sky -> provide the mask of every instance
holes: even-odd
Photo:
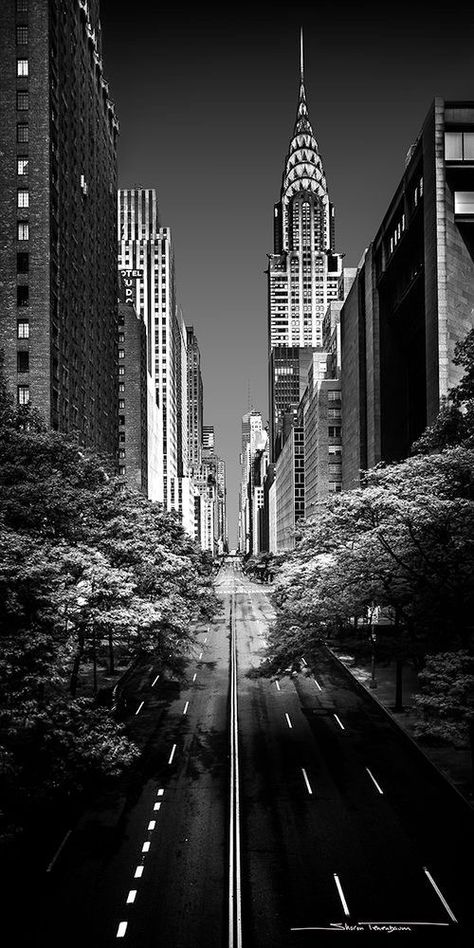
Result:
[[[156,188],[162,225],[171,227],[176,263],[177,297],[187,324],[194,326],[200,344],[205,400],[204,423],[215,426],[218,453],[226,460],[230,545],[236,547],[241,416],[250,406],[268,418],[267,365],[267,254],[272,251],[273,204],[278,202],[284,163],[295,121],[299,84],[299,28],[304,28],[305,80],[309,113],[323,161],[331,201],[336,207],[336,249],[345,254],[345,266],[356,266],[375,233],[403,173],[406,153],[418,134],[433,98],[474,99],[474,5],[461,0],[451,8],[421,3],[323,3],[261,4],[199,5],[199,13],[189,13],[189,5],[139,4],[135,16],[133,5],[115,0],[100,0],[104,64],[120,123],[119,156],[119,186]]]

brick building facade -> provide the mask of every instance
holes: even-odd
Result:
[[[31,402],[42,411],[48,425],[62,432],[77,431],[81,442],[117,457],[117,346],[116,189],[116,145],[118,125],[103,72],[98,1],[86,3],[79,0],[3,0],[0,9],[0,298],[0,346],[3,350],[7,380],[20,403]]]

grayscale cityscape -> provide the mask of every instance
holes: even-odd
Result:
[[[455,948],[473,945],[474,737],[474,8],[461,1],[453,12],[405,3],[247,5],[214,11],[100,0],[2,0],[0,7],[0,862],[2,866],[2,948],[318,948],[343,943]]]

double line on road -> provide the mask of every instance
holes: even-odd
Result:
[[[237,677],[237,646],[235,606],[235,593],[232,592],[230,606],[230,752],[230,810],[229,833],[229,921],[228,942],[229,948],[241,948],[242,944],[241,876],[240,825],[239,763],[238,732]]]

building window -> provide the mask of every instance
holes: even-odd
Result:
[[[28,385],[19,385],[17,391],[18,404],[23,405],[27,405],[30,400],[30,394]]]
[[[23,45],[28,43],[28,27],[24,25],[20,25],[16,27],[16,41],[18,45]]]
[[[119,415],[119,417],[118,421],[119,425],[124,426],[125,424],[125,415]]]
[[[17,158],[17,175],[26,175],[28,172],[28,158]]]
[[[123,399],[119,399],[119,409],[125,409],[125,400]]]
[[[30,333],[29,320],[25,319],[19,319],[17,325],[17,337],[20,339],[27,339],[30,337]]]
[[[26,252],[18,252],[17,255],[17,273],[26,274],[29,270],[29,254]]]
[[[445,161],[474,161],[474,132],[451,131],[445,133]]]
[[[119,382],[119,392],[121,392],[121,393],[125,391],[125,385],[122,381],[120,384]]]
[[[25,189],[18,189],[17,196],[17,206],[20,208],[29,208],[29,191]]]
[[[125,432],[121,432],[120,434],[119,432],[119,442],[121,443],[125,443],[125,441],[126,435],[125,437]]]
[[[17,354],[17,373],[25,373],[29,371],[29,355],[28,351],[19,351]]]
[[[18,285],[17,288],[17,306],[21,307],[29,305],[29,287],[26,285]]]
[[[28,11],[28,0],[16,0],[16,9],[17,13],[27,13]]]
[[[455,215],[470,216],[474,216],[474,191],[456,191],[454,194],[454,209]]]
[[[119,366],[118,372],[120,376],[123,376],[125,373],[125,367],[123,366]]]
[[[28,59],[17,59],[17,77],[28,77]]]
[[[22,143],[27,143],[29,140],[29,132],[28,125],[20,122],[17,126],[17,142]]]
[[[124,459],[126,455],[126,453],[125,449],[119,449],[119,450],[118,454],[120,459]]]
[[[125,465],[119,465],[119,476],[124,476],[125,474]]]
[[[124,349],[119,349],[118,352],[118,358],[120,359],[124,359],[125,357],[125,353]]]
[[[28,91],[17,91],[17,110],[20,111],[28,110],[29,106],[29,95]]]
[[[18,222],[18,241],[25,241],[29,240],[29,226],[28,222]]]

